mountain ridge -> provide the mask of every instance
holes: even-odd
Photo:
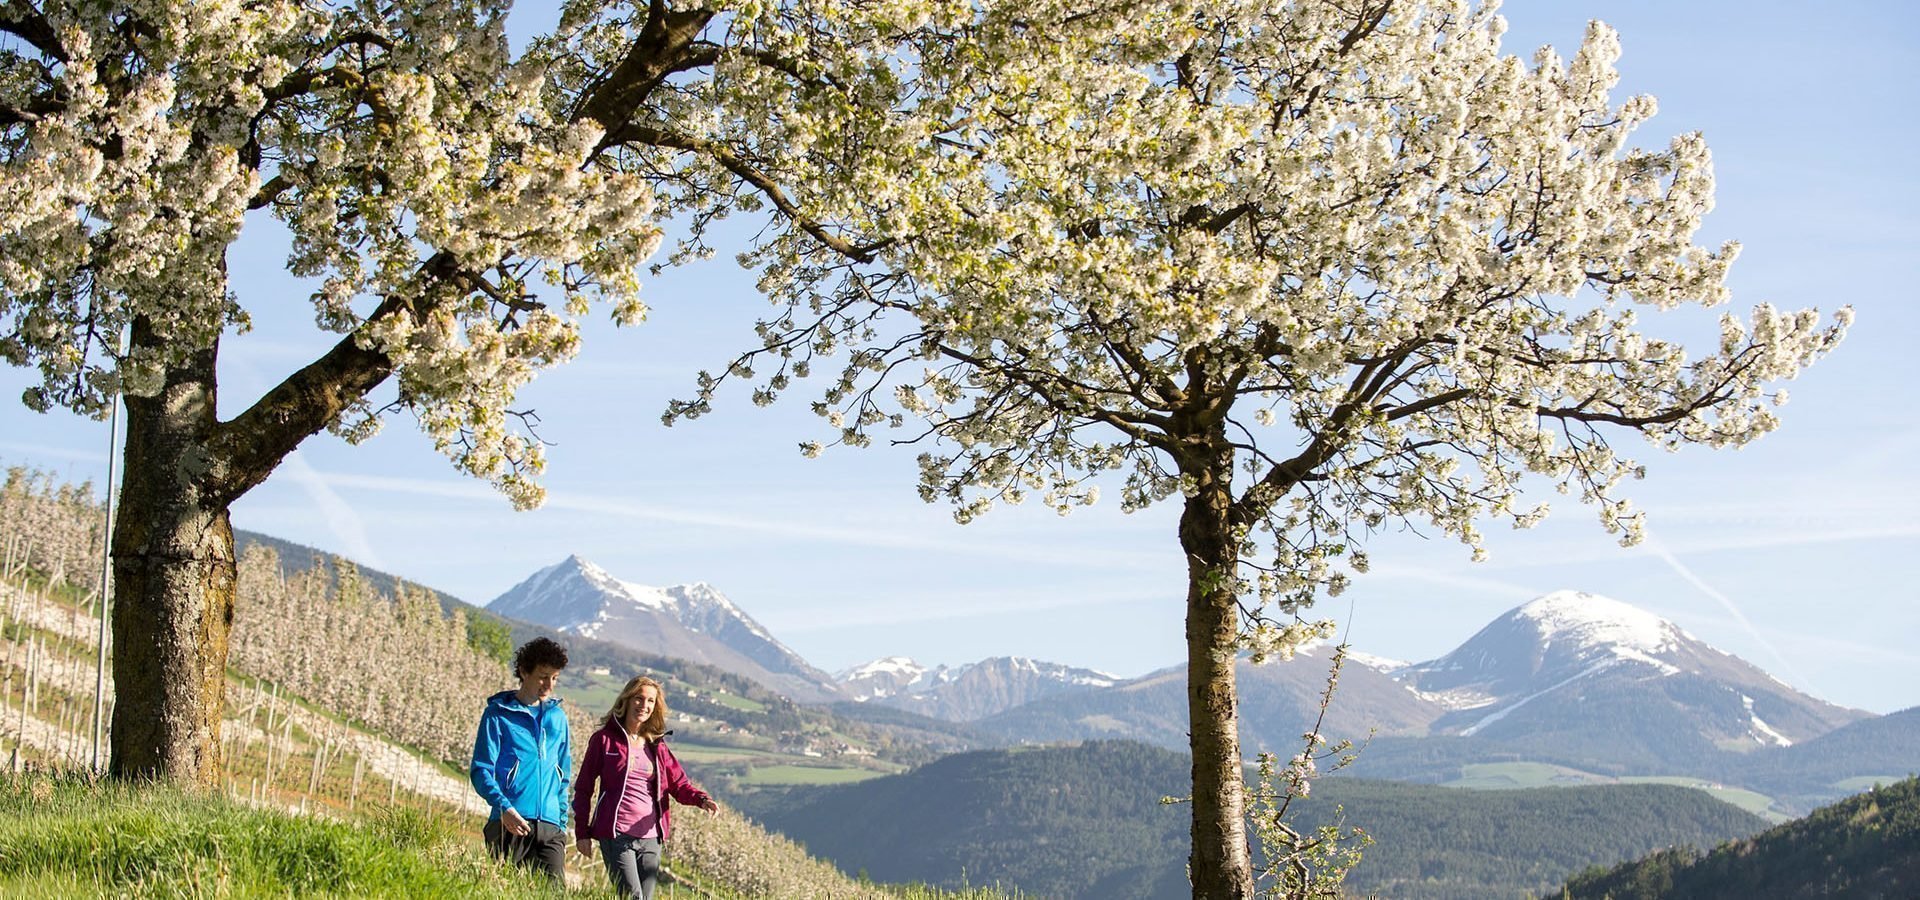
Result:
[[[1123,679],[1108,673],[1019,656],[993,657],[956,666],[923,666],[905,656],[884,657],[834,674],[844,693],[853,701],[894,707],[953,722],[971,722],[1057,693],[1112,686]]]
[[[567,634],[607,640],[650,652],[716,666],[743,675],[801,702],[818,703],[836,700],[839,693],[831,678],[773,637],[772,633],[705,581],[658,587],[622,580],[577,554],[539,570],[487,603],[488,611],[545,625]]]

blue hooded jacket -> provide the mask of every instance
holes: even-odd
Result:
[[[543,820],[562,828],[566,827],[571,773],[569,724],[557,698],[530,707],[521,703],[512,689],[491,696],[478,726],[470,771],[470,782],[491,808],[490,821],[499,819],[509,807],[529,821]]]

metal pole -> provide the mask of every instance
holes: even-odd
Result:
[[[117,458],[117,425],[120,402],[116,395],[110,416],[110,426],[108,456],[109,467],[106,488],[106,503],[100,579],[99,629],[93,727],[92,768],[96,773],[103,770],[102,758],[104,743],[104,694],[107,660],[109,609],[111,586],[111,542],[113,533]]]

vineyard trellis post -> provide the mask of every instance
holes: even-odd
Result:
[[[111,544],[118,456],[116,449],[118,438],[119,401],[116,396],[112,403],[109,421],[108,470],[105,491],[104,529],[102,533],[99,602],[98,610],[99,628],[97,648],[97,664],[93,716],[92,770],[98,772],[104,770],[103,753],[105,746],[105,678],[108,654],[109,603],[111,599],[112,571]]]

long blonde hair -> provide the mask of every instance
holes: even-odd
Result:
[[[636,676],[628,682],[619,694],[603,721],[604,725],[618,725],[624,729],[630,704],[645,687],[653,687],[656,693],[656,703],[650,716],[640,724],[638,734],[645,740],[655,740],[666,733],[665,722],[668,711],[664,690],[660,683],[647,676]]]

